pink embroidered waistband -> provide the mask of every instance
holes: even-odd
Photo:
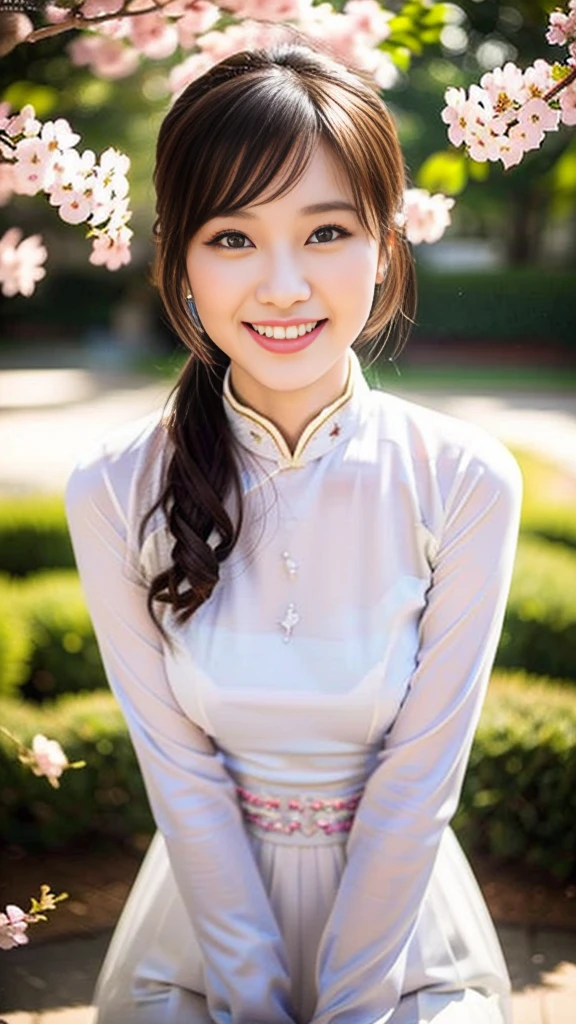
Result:
[[[361,798],[361,793],[345,798],[324,799],[313,797],[280,797],[254,793],[238,785],[237,790],[240,806],[246,822],[268,833],[275,833],[286,835],[297,833],[306,837],[318,834],[331,835],[350,831],[356,810]]]

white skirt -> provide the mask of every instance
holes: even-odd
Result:
[[[481,892],[465,856],[451,828],[446,829],[409,949],[403,995],[391,1018],[384,1006],[381,1018],[357,1024],[511,1024],[510,984],[500,945]],[[97,1024],[212,1024],[204,995],[203,960],[193,927],[179,898],[162,835],[157,832],[146,855],[109,946],[96,987]],[[271,837],[252,834],[254,851],[285,942],[293,988],[293,1000],[299,1024],[310,1024],[317,998],[314,982],[316,953],[345,862],[344,843],[303,847],[277,843]]]

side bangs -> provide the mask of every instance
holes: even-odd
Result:
[[[193,188],[193,194],[202,196],[201,206],[190,212],[196,230],[208,220],[256,203],[272,201],[287,193],[305,173],[321,136],[316,111],[297,81],[292,82],[283,75],[272,80],[257,73],[250,74],[249,88],[238,90],[239,82],[234,83],[240,94],[233,103],[227,102],[226,112],[197,164],[196,171],[202,179],[202,188]]]

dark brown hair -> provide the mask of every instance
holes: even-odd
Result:
[[[289,191],[305,171],[320,140],[329,146],[347,175],[362,224],[380,243],[389,258],[385,282],[377,286],[369,319],[354,345],[359,348],[396,338],[396,355],[407,335],[415,307],[414,271],[409,248],[396,219],[402,208],[405,179],[404,163],[393,120],[373,85],[360,73],[351,73],[325,53],[291,41],[271,48],[236,53],[217,64],[183,90],[165,118],[159,132],[154,179],[157,196],[155,280],[172,327],[191,353],[175,387],[167,425],[173,448],[162,493],[142,523],[141,536],[152,513],[163,508],[173,540],[172,564],[152,579],[147,602],[155,622],[154,601],[170,603],[181,624],[209,597],[219,577],[219,564],[233,551],[243,520],[237,453],[223,406],[222,391],[228,360],[204,330],[194,324],[187,306],[186,258],[189,242],[202,225],[220,213],[256,203],[263,194],[271,201]],[[220,539],[214,548],[207,542],[214,529]],[[231,517],[223,502],[230,499],[236,511]]]

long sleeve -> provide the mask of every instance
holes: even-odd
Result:
[[[234,785],[208,736],[181,712],[165,673],[160,635],[150,618],[146,607],[146,589],[129,567],[134,561],[126,510],[114,489],[106,455],[75,469],[67,487],[66,509],[79,571],[110,686],[121,706],[139,762],[156,823],[164,835],[175,879],[199,940],[205,960],[205,977],[209,1012],[216,1024],[291,1024],[289,1001],[289,984],[283,943],[240,816]]]
[[[317,964],[318,1001],[312,1024],[387,1024],[401,996],[408,946],[431,874],[444,829],[455,812],[502,625],[515,554],[521,499],[521,477],[515,460],[499,442],[486,438],[472,451],[452,459],[452,471],[443,504],[444,517],[425,607],[419,623],[418,656],[399,712],[383,739],[377,763],[363,794],[348,843],[346,867],[319,948]]]

